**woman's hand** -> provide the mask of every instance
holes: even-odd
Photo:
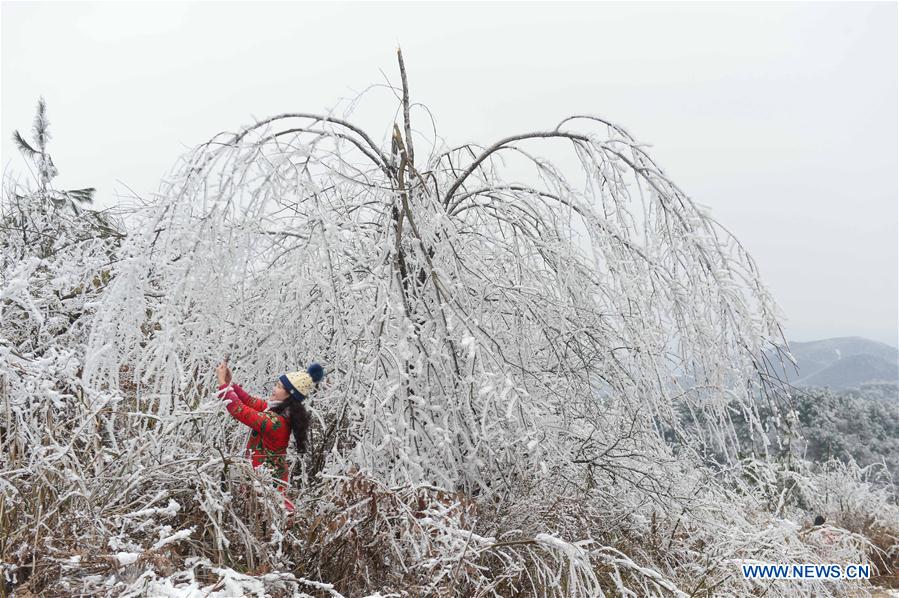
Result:
[[[216,374],[219,386],[230,384],[232,379],[232,374],[228,365],[226,361],[222,361],[216,368]]]

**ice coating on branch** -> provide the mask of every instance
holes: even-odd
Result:
[[[119,552],[114,555],[118,562],[120,566],[127,566],[132,564],[136,562],[140,557],[140,553],[126,552]]]

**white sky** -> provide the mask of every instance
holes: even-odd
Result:
[[[10,139],[13,129],[29,133],[38,95],[47,98],[59,187],[98,187],[100,206],[110,205],[130,187],[146,197],[182,152],[218,133],[284,111],[322,111],[388,75],[396,81],[395,47],[402,44],[414,99],[429,105],[441,134],[449,143],[490,142],[509,134],[553,126],[567,113],[596,113],[626,126],[639,140],[653,144],[652,153],[676,183],[733,232],[753,254],[785,314],[788,339],[801,341],[856,334],[897,346],[899,303],[899,191],[896,3],[412,3],[311,4],[307,3],[22,3],[2,3],[2,164],[13,171],[28,172]],[[392,111],[361,123],[379,136],[392,123]]]

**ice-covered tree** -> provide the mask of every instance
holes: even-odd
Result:
[[[597,116],[572,116],[552,126],[483,145],[448,146],[432,131],[415,129],[405,70],[401,59],[400,118],[382,146],[346,115],[290,113],[270,117],[197,147],[167,179],[136,235],[130,238],[92,335],[85,377],[93,386],[114,388],[123,367],[133,374],[141,407],[162,414],[196,404],[208,390],[208,372],[218,356],[231,352],[237,374],[249,385],[316,358],[329,363],[331,386],[314,404],[321,423],[310,468],[333,476],[357,470],[387,485],[424,484],[511,504],[545,492],[566,497],[626,485],[667,506],[690,492],[674,482],[683,464],[713,452],[730,455],[736,447],[731,418],[743,418],[758,430],[757,404],[762,400],[778,411],[776,388],[768,378],[764,357],[772,342],[782,344],[772,302],[745,248],[682,192],[625,129]]]
[[[15,137],[26,158],[32,159],[38,171],[34,181],[21,182],[12,175],[5,176],[0,211],[0,448],[0,523],[4,530],[0,544],[3,563],[12,562],[10,553],[14,544],[28,534],[28,510],[42,511],[70,488],[80,455],[72,454],[64,467],[57,458],[76,446],[94,445],[101,440],[71,435],[84,421],[89,410],[80,376],[95,303],[108,284],[119,243],[124,236],[122,225],[110,211],[96,211],[75,205],[90,203],[93,189],[58,191],[50,183],[57,173],[46,147],[49,137],[45,103],[41,99],[35,120],[33,148],[16,132]]]
[[[45,100],[42,96],[38,102],[37,109],[32,128],[32,145],[27,142],[18,130],[14,131],[13,140],[22,154],[33,163],[37,171],[35,177],[38,188],[33,194],[37,200],[50,202],[57,207],[68,205],[77,215],[80,204],[91,204],[96,190],[92,188],[87,188],[68,190],[57,190],[52,187],[52,180],[59,174],[47,147],[51,138]]]
[[[88,369],[97,383],[128,362],[167,409],[192,378],[186,372],[207,372],[215,356],[234,351],[236,363],[252,381],[318,356],[332,364],[335,388],[317,408],[344,421],[356,439],[344,459],[398,479],[432,480],[446,487],[500,491],[512,476],[560,462],[602,466],[615,431],[624,424],[642,444],[659,444],[666,433],[687,451],[732,451],[735,438],[729,421],[734,415],[757,424],[756,403],[776,399],[764,362],[770,340],[781,342],[773,304],[745,248],[669,180],[629,132],[599,117],[575,116],[547,128],[508,137],[488,145],[445,146],[440,138],[413,130],[411,103],[403,70],[402,117],[385,148],[345,117],[299,113],[276,115],[200,146],[166,182],[119,270],[124,275],[106,297],[105,323],[93,330],[95,349],[115,340]],[[148,309],[158,332],[148,341],[142,331]],[[696,425],[685,428],[683,413]]]

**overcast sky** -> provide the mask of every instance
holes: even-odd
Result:
[[[97,186],[100,206],[112,205],[127,186],[146,197],[182,152],[216,134],[283,111],[322,111],[395,73],[395,46],[402,45],[414,98],[428,105],[448,143],[489,142],[509,134],[553,126],[567,113],[597,113],[625,126],[651,150],[668,175],[734,233],[752,253],[785,314],[788,339],[801,341],[840,336],[863,336],[896,346],[899,308],[897,105],[897,3],[456,3],[452,4],[160,3],[2,3],[2,160],[4,168],[26,173],[26,167],[9,139],[14,128],[29,132],[38,95],[46,97],[53,136],[51,148],[62,188]],[[386,131],[394,114],[385,112],[372,126]]]

